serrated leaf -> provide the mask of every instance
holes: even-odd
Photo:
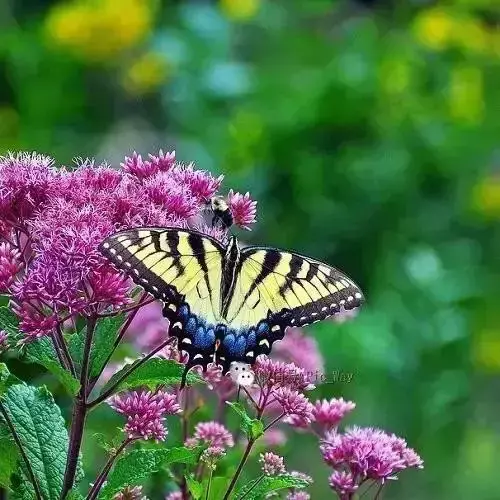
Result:
[[[247,413],[245,407],[241,403],[235,402],[231,402],[227,401],[226,403],[238,414],[241,420],[240,422],[241,428],[248,438],[255,440],[262,436],[264,432],[264,426],[261,420],[251,418]]]
[[[142,364],[129,375],[126,379],[121,382],[116,390],[120,390],[145,386],[151,389],[155,388],[159,385],[175,385],[180,384],[185,367],[181,364],[175,361],[161,358],[151,358]],[[139,360],[125,366],[112,376],[102,389],[101,393],[105,392],[111,387],[126,373],[135,365],[141,361]],[[190,384],[204,382],[199,376],[191,372],[187,376],[186,382]]]
[[[11,386],[22,382],[16,377],[10,373],[5,363],[0,363],[0,396],[7,391],[7,389]]]
[[[24,463],[20,460],[17,471],[12,478],[11,491],[9,494],[9,500],[32,500],[36,498],[35,491],[32,485],[25,472]]]
[[[11,309],[3,305],[0,309],[0,330],[4,330],[10,335],[16,336],[19,335],[19,330],[18,326],[19,320],[17,316],[13,313]]]
[[[243,498],[246,500],[258,500],[264,498],[269,494],[280,490],[293,488],[296,489],[303,489],[309,486],[309,482],[303,479],[298,478],[290,474],[285,474],[277,476],[263,476],[261,480],[257,480],[249,483],[239,490],[235,496],[236,500]]]
[[[258,439],[260,437],[264,434],[264,425],[262,421],[257,419],[253,419],[251,422],[250,427],[250,437],[254,440]]]
[[[19,451],[8,429],[4,426],[0,426],[0,487],[10,488],[12,474],[16,471],[18,460],[20,456]]]
[[[43,366],[54,375],[69,393],[71,395],[76,395],[80,388],[80,384],[78,380],[72,376],[70,372],[63,368],[60,364],[50,338],[44,337],[31,343],[26,346],[26,356],[28,361],[39,364]]]
[[[84,500],[84,496],[77,490],[74,489],[70,491],[65,500]]]
[[[188,448],[181,447],[168,449],[163,447],[134,450],[118,459],[108,478],[107,484],[101,491],[98,498],[104,500],[112,498],[114,494],[126,487],[138,485],[153,473],[168,465],[175,463],[194,464],[198,463],[200,455],[204,447]]]
[[[45,500],[58,500],[62,489],[68,445],[68,436],[60,410],[49,391],[45,387],[35,388],[21,383],[10,387],[4,395],[2,399],[6,411],[15,429],[25,453],[28,459]],[[24,489],[18,493],[25,495]]]
[[[94,334],[91,351],[89,371],[91,376],[97,376],[100,372],[110,353],[112,352],[117,333],[124,320],[123,315],[107,317],[98,320]],[[83,355],[86,331],[84,327],[80,332],[76,333],[70,338],[69,345],[69,351],[77,367],[81,369],[81,364]]]
[[[203,492],[203,487],[201,483],[194,478],[193,474],[185,476],[187,486],[194,500],[198,500],[200,499]]]

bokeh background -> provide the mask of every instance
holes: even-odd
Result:
[[[499,273],[500,269],[500,4],[495,0],[404,1],[252,0],[189,1],[109,0],[5,0],[0,3],[0,150],[34,150],[54,156],[61,164],[70,164],[73,158],[91,156],[117,164],[134,149],[141,153],[175,149],[178,158],[226,176],[225,186],[248,191],[259,200],[259,221],[253,232],[242,235],[246,241],[291,248],[332,263],[352,276],[364,289],[369,303],[355,319],[344,323],[324,322],[307,330],[317,338],[329,372],[337,370],[353,373],[352,383],[332,383],[317,389],[318,395],[348,397],[358,404],[348,423],[378,426],[406,437],[426,461],[424,472],[408,471],[386,491],[386,498],[499,499],[500,427],[499,399],[500,345]],[[327,470],[312,439],[299,435],[282,450],[291,465],[314,476],[313,499],[328,498]],[[102,460],[103,450],[88,445],[87,460]]]

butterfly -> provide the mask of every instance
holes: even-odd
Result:
[[[185,374],[192,367],[198,365],[205,369],[212,362],[221,366],[224,374],[228,372],[232,362],[242,362],[252,365],[260,354],[270,354],[274,342],[283,338],[287,328],[302,326],[322,320],[341,311],[359,306],[364,300],[362,292],[352,280],[338,270],[314,259],[288,251],[256,246],[241,248],[236,237],[231,235],[226,246],[213,238],[196,231],[176,228],[138,228],[119,232],[105,239],[99,247],[101,251],[118,269],[122,270],[136,283],[163,303],[163,314],[169,321],[170,334],[178,339],[178,347],[188,358]]]

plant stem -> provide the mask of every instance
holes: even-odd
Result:
[[[87,404],[87,409],[91,409],[102,402],[107,399],[128,376],[136,370],[143,364],[174,340],[176,338],[169,338],[161,344],[148,354],[132,365],[130,369],[128,370],[113,383],[110,387],[94,400],[88,403]]]
[[[90,362],[90,357],[93,337],[95,332],[96,320],[96,316],[89,316],[87,319],[86,334],[80,378],[81,387],[79,392],[75,399],[73,411],[67,460],[61,496],[61,500],[64,499],[73,486],[77,468],[78,459],[82,441],[86,416],[88,410],[86,401],[87,393],[88,373]]]
[[[249,439],[247,446],[236,471],[222,500],[228,500],[230,495],[234,488],[244,466],[252,449],[252,448],[255,443],[255,439]]]
[[[116,459],[122,452],[131,441],[132,443],[132,439],[128,438],[117,448],[115,452],[111,454],[103,469],[97,478],[95,482],[87,495],[86,500],[95,500],[97,497]]]
[[[67,367],[71,373],[73,377],[76,377],[76,370],[65,340],[62,331],[60,322],[56,327],[56,335],[57,339],[62,351],[62,355],[65,360]]]
[[[184,444],[188,436],[189,426],[189,417],[188,413],[189,405],[189,391],[187,388],[184,392],[184,397],[182,417],[182,441]],[[187,483],[186,479],[185,474],[182,474],[181,480],[179,485],[181,492],[183,500],[188,500],[188,492]]]
[[[257,440],[252,438],[248,440],[247,446],[236,471],[234,475],[224,496],[223,500],[228,500],[231,493],[234,488],[243,468],[254,445]],[[257,418],[261,421],[271,390],[270,388],[264,396],[262,390],[259,399],[259,404],[255,406],[257,406]],[[267,428],[275,423],[273,421]]]
[[[246,394],[254,406],[257,411],[259,410],[259,407],[257,403],[254,399],[249,391],[244,386],[240,386]]]
[[[30,463],[26,454],[23,448],[22,444],[11,420],[3,404],[0,399],[0,411],[10,431],[24,461],[26,466],[27,472],[32,483],[35,491],[36,500],[44,500],[41,492],[40,487],[37,481]]]
[[[145,304],[145,300],[147,296],[146,292],[144,292],[139,299],[135,307],[130,313],[125,321],[121,327],[116,339],[115,340],[114,345],[111,351],[108,355],[99,372],[88,384],[87,395],[88,396],[98,381],[108,363],[113,355],[115,351],[136,315],[139,309]]]
[[[375,495],[374,500],[378,500],[382,491],[383,487],[384,487],[385,483],[381,483]]]
[[[285,414],[284,412],[279,415],[279,416],[274,419],[266,426],[265,427],[263,431],[264,432],[266,431],[271,427],[285,416]]]
[[[211,486],[213,474],[213,470],[211,467],[210,469],[206,493],[205,500],[209,500],[209,497]]]
[[[62,350],[60,346],[58,338],[55,331],[54,330],[50,336],[50,337],[52,341],[55,353],[56,353],[59,363],[63,369],[64,369],[68,370],[69,368],[62,354]]]
[[[149,304],[155,301],[154,297],[147,301],[144,301],[144,299],[142,296],[141,299],[136,303],[135,304],[125,308],[111,312],[107,313],[99,313],[98,316],[100,318],[109,317],[113,317],[123,313],[136,311],[141,307]]]
[[[238,500],[241,500],[247,496],[264,478],[264,475],[262,475],[257,478],[252,485]]]

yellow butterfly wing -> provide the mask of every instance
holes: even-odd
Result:
[[[135,282],[164,303],[163,313],[171,323],[170,333],[179,339],[179,348],[190,354],[189,365],[199,364],[204,366],[212,360],[216,337],[215,330],[220,318],[220,297],[223,249],[217,241],[200,233],[176,228],[138,228],[117,233],[107,238],[100,246],[102,253]]]
[[[339,270],[311,258],[290,252],[261,247],[247,247],[241,251],[240,267],[231,302],[226,319],[234,327],[243,331],[247,328],[255,328],[255,341],[248,349],[252,356],[246,356],[246,360],[250,362],[261,353],[269,354],[274,341],[282,339],[287,327],[302,326],[321,320],[338,313],[343,309],[351,309],[360,305],[364,299],[362,292],[354,282]]]

